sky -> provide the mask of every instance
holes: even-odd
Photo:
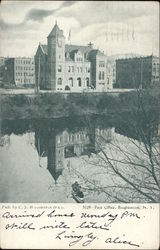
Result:
[[[82,45],[86,45],[90,42],[92,42],[95,49],[99,49],[108,55],[125,54],[132,53],[142,55],[159,55],[159,3],[155,1],[90,1],[8,1],[2,0],[0,6],[0,56],[7,56],[12,57],[21,56],[32,57],[35,55],[39,42],[43,44],[47,44],[47,37],[57,20],[58,26],[63,29],[67,44],[68,43]],[[71,34],[70,41],[68,39],[69,33]]]

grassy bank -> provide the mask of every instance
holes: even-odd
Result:
[[[65,117],[77,115],[84,116],[82,115],[97,114],[108,114],[112,115],[135,110],[136,111],[139,107],[141,101],[147,110],[157,109],[158,105],[158,96],[154,95],[154,96],[148,92],[143,92],[139,93],[133,92],[129,92],[127,93],[112,94],[106,93],[96,93],[92,94],[84,93],[70,93],[66,94],[56,93],[43,93],[36,96],[32,95],[16,94],[18,95],[2,95],[0,99],[1,109],[1,119],[17,119],[40,118],[50,118]]]

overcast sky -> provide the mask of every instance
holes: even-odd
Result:
[[[47,43],[47,36],[55,24],[55,20],[57,20],[59,27],[64,30],[64,34],[66,38],[66,43],[69,43],[68,38],[69,30],[71,30],[71,44],[87,45],[90,41],[94,44],[94,48],[98,48],[105,52],[107,55],[133,53],[144,55],[154,54],[159,56],[159,6],[158,2],[141,1],[139,2],[126,2],[90,1],[2,1],[0,7],[0,56],[34,56],[39,42],[43,44]]]

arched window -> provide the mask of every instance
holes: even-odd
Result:
[[[58,84],[58,85],[62,85],[62,78],[58,78],[58,82],[57,80]]]
[[[71,76],[69,79],[69,85],[73,87],[73,78]]]
[[[70,88],[67,84],[65,87],[65,90],[70,90]]]
[[[77,78],[77,82],[79,87],[83,86],[82,85],[81,78]]]
[[[86,86],[89,87],[89,78],[87,76],[86,81]]]
[[[101,70],[99,73],[99,80],[101,80]]]

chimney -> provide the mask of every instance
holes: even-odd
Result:
[[[89,41],[88,47],[93,48],[93,44],[90,42]]]

